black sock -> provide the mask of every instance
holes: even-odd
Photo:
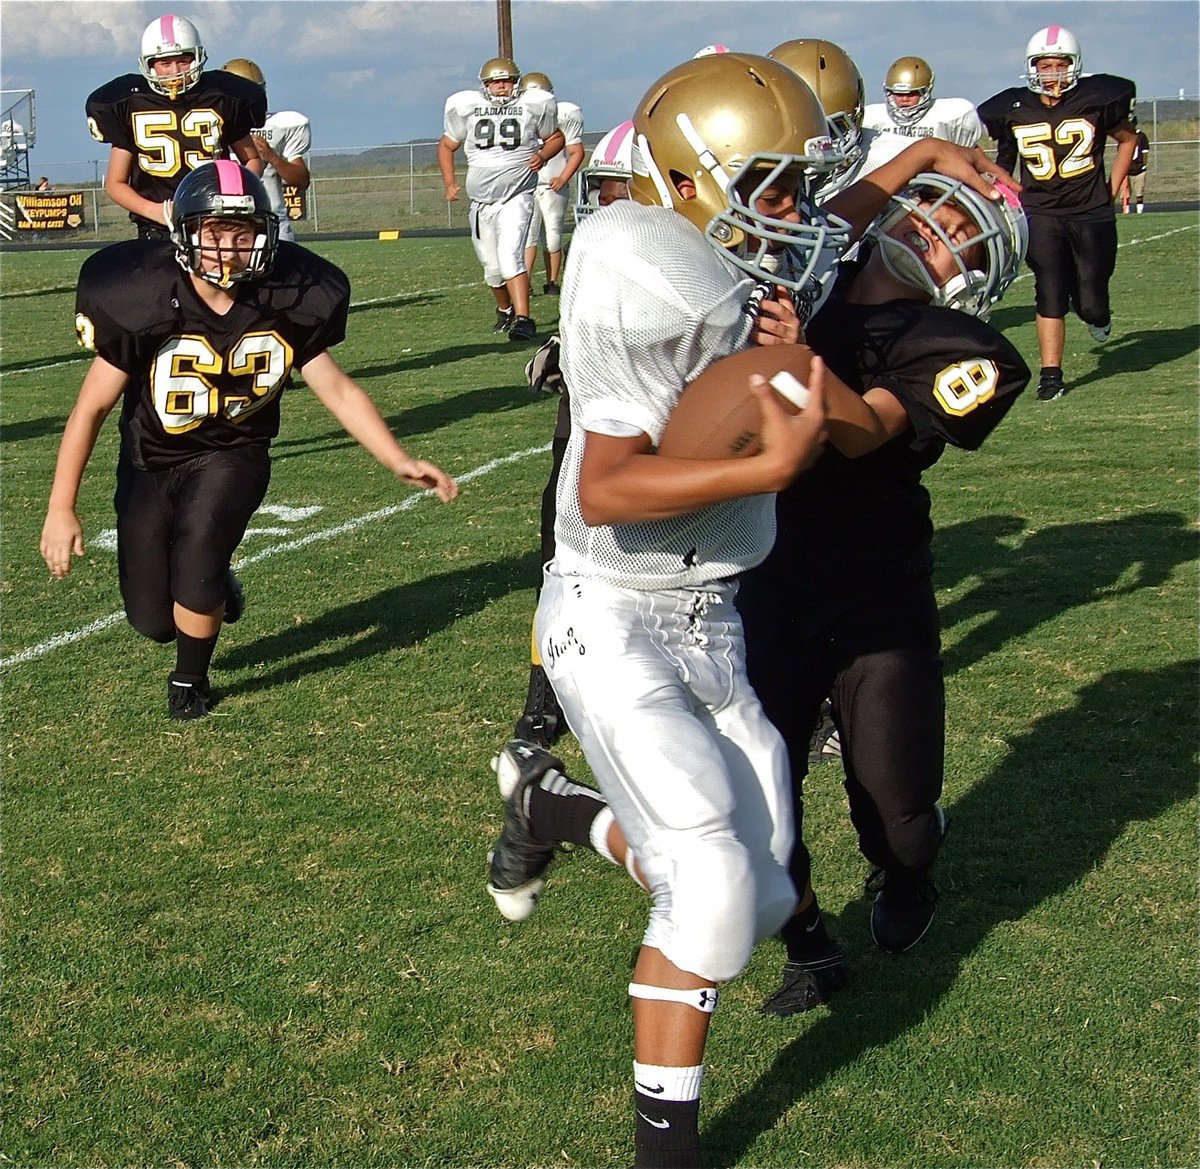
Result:
[[[558,843],[568,843],[591,848],[590,830],[595,817],[608,806],[600,793],[583,785],[578,784],[556,771],[549,771],[543,778],[529,787],[527,809],[533,834],[540,840]]]
[[[702,1162],[700,1152],[698,1128],[699,1098],[687,1101],[664,1100],[635,1089],[636,1126],[635,1131],[635,1169],[700,1169]]]
[[[814,897],[808,906],[788,919],[779,932],[787,950],[788,961],[804,962],[828,950],[830,940],[820,913],[819,904]]]
[[[189,679],[206,680],[210,663],[218,640],[219,633],[209,638],[196,638],[177,630],[176,639],[177,655],[175,673]]]

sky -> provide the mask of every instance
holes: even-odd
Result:
[[[263,68],[271,109],[297,108],[312,119],[315,153],[439,137],[445,98],[453,91],[474,86],[481,63],[498,52],[495,0],[166,0],[160,4],[132,0],[0,0],[0,89],[35,91],[36,139],[30,154],[31,171],[63,184],[102,173],[108,149],[91,140],[82,111],[89,92],[118,75],[136,71],[139,36],[151,19],[169,12],[196,23],[213,69],[235,56],[251,57]],[[852,54],[865,79],[868,101],[882,100],[882,81],[892,60],[904,55],[923,56],[936,72],[935,96],[964,97],[976,102],[1020,81],[1025,43],[1036,30],[1054,22],[1070,29],[1081,43],[1085,71],[1116,73],[1134,79],[1142,99],[1200,93],[1200,5],[1194,0],[1093,0],[1059,3],[1025,0],[724,0],[511,0],[514,56],[520,68],[548,73],[559,97],[582,106],[588,131],[604,131],[628,117],[654,79],[709,43],[762,54],[783,40],[805,37],[832,40]]]

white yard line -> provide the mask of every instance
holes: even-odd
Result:
[[[432,493],[423,491],[406,496],[401,502],[304,536],[272,545],[238,560],[235,566],[240,569],[283,553],[301,549],[312,544],[325,541],[410,510],[424,500],[434,497]],[[117,611],[74,630],[57,634],[31,647],[0,658],[0,669],[39,659],[59,649],[75,644],[124,620],[124,611]],[[457,482],[461,485],[482,477],[500,468],[533,456],[549,452],[551,444],[544,444],[499,457],[456,477]]]

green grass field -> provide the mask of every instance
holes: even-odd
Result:
[[[214,665],[215,714],[194,725],[164,717],[171,651],[141,640],[123,623],[110,544],[116,425],[104,428],[80,502],[90,550],[65,582],[50,582],[36,550],[59,435],[85,367],[71,330],[78,252],[6,254],[2,265],[3,867],[4,1046],[0,1162],[18,1166],[621,1166],[631,1162],[629,962],[645,924],[646,900],[623,873],[580,851],[561,860],[538,915],[519,927],[501,921],[484,889],[486,852],[502,818],[487,758],[508,735],[524,695],[540,498],[556,401],[531,398],[521,375],[528,353],[490,335],[491,305],[466,238],[318,245],[353,277],[355,306],[338,360],[364,384],[407,446],[461,476],[462,497],[446,508],[408,492],[373,463],[302,388],[286,395],[270,493],[239,553],[249,610],[221,639]],[[701,1128],[712,1167],[1190,1166],[1197,1163],[1196,498],[1198,245],[1195,215],[1121,217],[1113,342],[1096,350],[1079,321],[1068,323],[1068,397],[1043,405],[1028,391],[981,453],[950,452],[927,477],[934,497],[949,701],[947,804],[955,822],[938,870],[943,896],[931,935],[902,958],[876,952],[836,764],[812,774],[806,820],[826,916],[850,953],[852,980],[829,1007],[785,1022],[756,1014],[777,979],[782,950],[768,942],[723,997],[711,1040]],[[1036,367],[1031,279],[1023,277],[993,318]],[[552,328],[556,303],[537,296],[533,315]],[[563,754],[587,778],[570,742]]]

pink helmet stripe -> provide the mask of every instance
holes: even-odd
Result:
[[[217,160],[215,164],[218,174],[219,193],[223,195],[241,195],[246,194],[243,172],[239,163],[231,160]]]
[[[175,29],[175,17],[172,15],[167,15],[160,18],[160,43],[165,44],[178,44]]]
[[[600,161],[606,164],[613,164],[618,162],[621,148],[633,131],[633,121],[626,121],[618,126],[612,136],[607,146],[604,158]]]
[[[1062,30],[1060,26],[1050,26],[1047,30],[1047,36],[1046,41],[1047,47],[1055,47],[1058,43],[1060,34]]]

